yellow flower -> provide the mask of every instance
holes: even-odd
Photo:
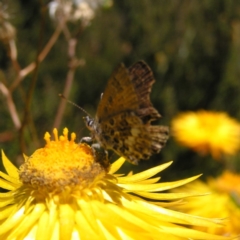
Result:
[[[240,175],[235,173],[233,173],[229,171],[225,171],[221,176],[216,179],[215,179],[211,181],[213,186],[219,191],[228,193],[229,194],[233,192],[236,192],[240,197]]]
[[[178,142],[199,152],[203,154],[210,152],[214,158],[219,158],[222,153],[232,155],[236,153],[240,148],[240,124],[235,120],[231,118],[225,113],[217,112],[213,112],[201,110],[197,112],[189,112],[183,113],[176,117],[172,122],[172,131],[175,138]]]
[[[187,204],[178,207],[175,209],[182,210],[189,214],[199,215],[199,216],[212,218],[217,217],[225,218],[227,220],[223,227],[224,228],[208,227],[198,227],[194,226],[193,228],[199,230],[206,231],[212,234],[216,234],[227,235],[227,234],[240,235],[240,176],[236,174],[226,171],[221,176],[216,179],[209,179],[207,184],[200,181],[196,181],[178,189],[172,191],[176,192],[180,191],[191,192],[193,193],[197,191],[199,192],[212,193],[197,199],[195,198],[187,198]]]
[[[190,215],[169,209],[170,205],[177,204],[176,200],[194,195],[187,193],[162,193],[160,192],[183,185],[196,179],[198,176],[174,182],[157,183],[160,178],[154,176],[169,166],[171,162],[147,170],[136,174],[131,173],[127,175],[115,173],[121,167],[125,160],[121,158],[116,161],[109,167],[105,159],[96,157],[96,153],[87,144],[75,144],[76,135],[72,132],[70,141],[68,137],[68,131],[65,127],[63,136],[59,137],[56,129],[54,129],[55,140],[51,141],[49,133],[45,133],[46,147],[37,150],[29,157],[25,157],[25,163],[17,171],[2,151],[2,158],[7,174],[0,172],[0,187],[9,191],[0,193],[0,239],[52,239],[56,240],[61,239],[101,239],[166,239],[170,240],[185,239],[229,239],[226,237],[210,234],[188,228],[187,225],[193,225],[205,227],[218,226],[222,221],[218,219],[208,219]]]

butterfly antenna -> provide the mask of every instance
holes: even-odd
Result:
[[[85,110],[81,107],[75,103],[69,100],[62,94],[58,94],[59,96],[60,97],[65,100],[69,103],[76,107],[86,114],[87,116],[91,117],[91,115]]]

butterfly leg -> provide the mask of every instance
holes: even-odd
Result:
[[[80,143],[92,144],[93,142],[93,141],[92,137],[83,137],[82,139],[81,137]]]
[[[110,163],[108,157],[108,151],[101,147],[100,144],[96,143],[95,143],[91,145],[92,150],[94,155],[94,157],[96,161],[97,162],[103,166],[106,171],[108,171],[110,166]]]
[[[85,143],[91,146],[92,151],[94,156],[95,161],[99,163],[107,171],[109,170],[110,164],[108,158],[108,151],[101,147],[99,143],[93,143],[93,139],[90,137],[83,137],[80,141],[80,143]]]

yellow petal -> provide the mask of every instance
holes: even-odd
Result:
[[[3,164],[8,174],[9,175],[14,178],[19,179],[18,169],[16,168],[6,156],[3,151],[2,149],[1,154],[2,152],[2,158]]]
[[[203,240],[201,239],[210,240],[219,240],[234,239],[229,237],[223,236],[219,236],[212,234],[202,232],[190,229],[183,228],[179,227],[171,228],[163,226],[164,227],[160,227],[163,229],[167,232],[171,231],[171,233],[176,235],[177,236],[185,237],[186,239],[190,239],[190,238],[194,239],[198,239]]]
[[[168,182],[152,184],[147,185],[137,184],[117,184],[122,187],[123,187],[127,190],[132,191],[155,191],[162,191],[171,189],[177,187],[181,186],[194,180],[201,176],[202,175],[198,175],[193,177],[181,180],[172,182]]]
[[[134,193],[140,196],[151,199],[156,200],[170,200],[181,199],[189,197],[190,197],[194,196],[192,197],[207,195],[205,194],[187,193],[158,193],[140,192],[134,191]]]
[[[69,204],[61,204],[59,210],[60,234],[61,238],[64,239],[71,239],[72,234],[75,222],[75,218],[74,220],[75,215],[74,211]]]
[[[166,163],[149,169],[133,175],[125,177],[120,177],[118,178],[120,183],[132,183],[147,179],[155,175],[168,167],[172,164],[172,160],[171,162]]]
[[[19,184],[17,185],[11,182],[6,181],[2,179],[0,179],[0,187],[7,190],[12,190],[17,189],[15,188],[19,186]]]
[[[16,188],[17,187],[21,184],[20,183],[19,179],[8,175],[9,174],[6,174],[0,171],[0,177],[1,177],[10,182],[14,184],[15,184]]]
[[[23,207],[17,211],[13,216],[9,216],[9,217],[5,222],[0,225],[0,235],[4,234],[4,233],[8,232],[8,230],[12,229],[24,218],[24,214],[25,208]]]
[[[121,167],[125,161],[125,158],[122,157],[120,158],[112,164],[110,170],[109,169],[109,174],[112,174],[118,171]]]
[[[27,215],[25,212],[24,217],[24,218],[22,222],[18,226],[14,228],[13,232],[9,235],[9,239],[15,239],[20,235],[21,237],[21,233],[26,232],[27,232],[33,227],[35,222],[39,219],[45,209],[45,205],[43,204],[36,204],[31,214]]]

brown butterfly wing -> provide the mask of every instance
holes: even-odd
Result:
[[[139,104],[139,108],[137,109],[137,113],[139,117],[143,120],[144,123],[155,120],[160,118],[161,116],[158,112],[152,105],[151,101],[150,100],[150,95],[152,86],[155,81],[153,74],[149,66],[143,61],[139,61],[133,65],[129,68],[129,73],[136,93],[138,97]]]
[[[97,111],[96,117],[100,123],[105,120],[107,120],[112,116],[125,111],[134,111],[139,108],[138,97],[137,97],[133,83],[131,81],[130,76],[128,70],[124,65],[125,64],[120,64],[116,70],[114,71],[109,80],[106,87],[101,100],[98,106]]]
[[[114,151],[121,156],[123,156],[133,164],[137,164],[142,159],[147,159],[153,154],[158,153],[165,144],[168,138],[168,128],[164,126],[158,126],[144,125],[141,120],[134,112],[130,111],[125,111],[114,116],[110,118],[106,121],[101,124],[101,130],[102,134],[100,135],[98,140],[102,143],[103,146]]]
[[[140,159],[148,159],[153,153],[158,153],[165,144],[168,138],[168,127],[162,126],[150,126],[151,121],[161,117],[157,110],[153,107],[149,97],[152,85],[155,81],[151,70],[145,62],[139,61],[128,69],[122,64],[116,69],[110,78],[97,110],[96,120],[96,132],[93,134],[103,147],[113,150],[120,155],[125,157],[132,163],[137,164]]]

